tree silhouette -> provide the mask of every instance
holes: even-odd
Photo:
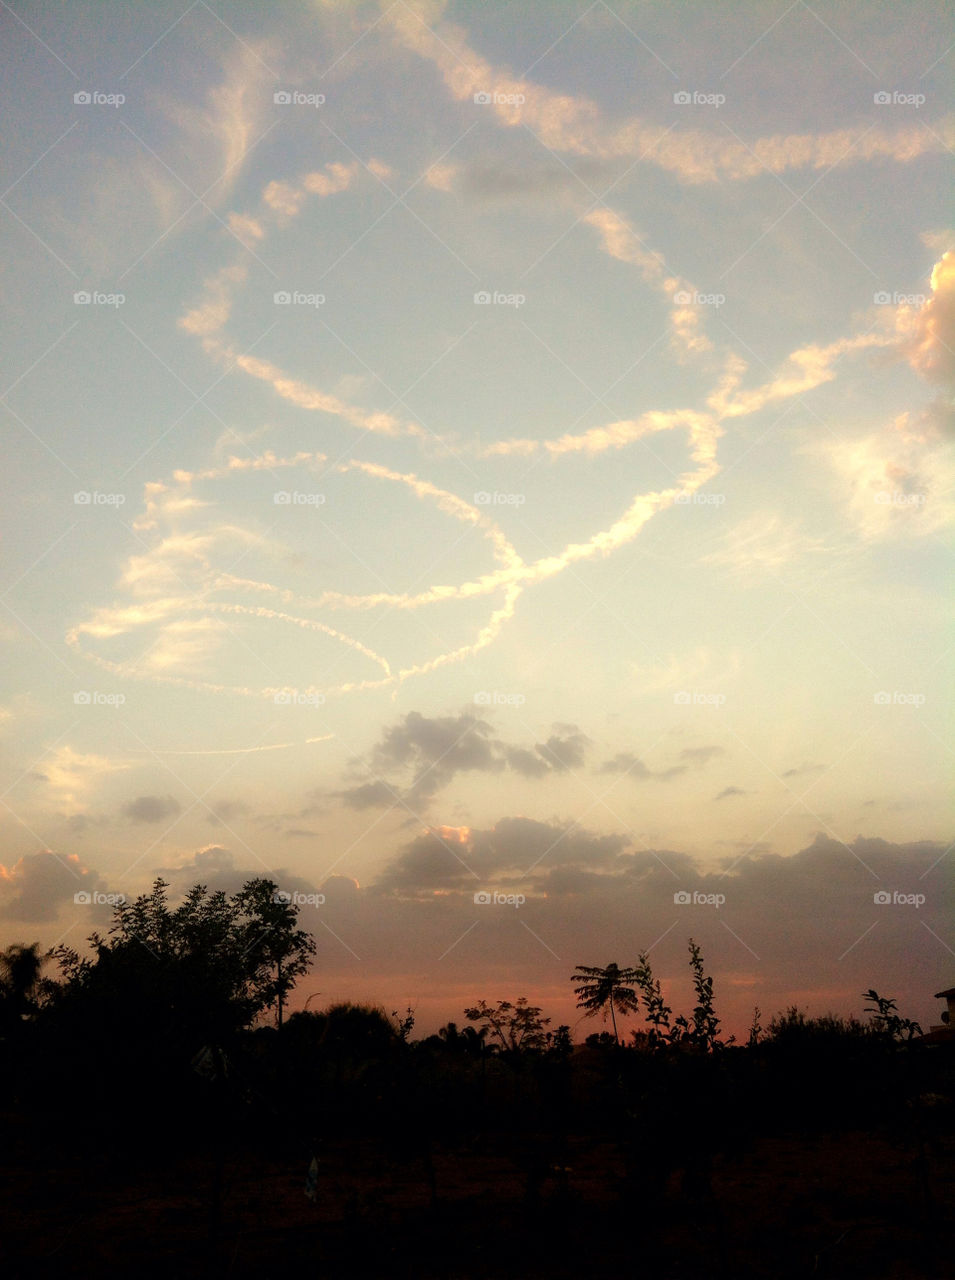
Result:
[[[0,955],[0,1019],[5,1026],[14,1027],[37,1012],[41,988],[41,972],[45,957],[40,951],[40,943],[26,944],[17,943],[9,946]]]
[[[283,901],[274,883],[263,879],[250,880],[234,897],[196,885],[177,909],[170,908],[167,898],[168,884],[157,878],[150,894],[116,906],[107,937],[91,934],[92,957],[83,957],[62,945],[54,950],[64,978],[53,1003],[107,1030],[122,1021],[126,1034],[195,1048],[220,1042],[252,1023],[262,1011],[282,1003],[298,976],[307,971],[316,944],[306,932],[296,929],[296,909]]]
[[[499,1040],[502,1052],[516,1054],[523,1050],[540,1050],[546,1047],[547,1039],[545,1028],[552,1020],[541,1017],[541,1008],[529,1005],[526,997],[520,997],[514,1005],[508,1001],[499,1001],[496,1008],[489,1007],[483,999],[476,1006],[465,1010],[466,1017],[472,1021],[485,1024],[485,1028]]]
[[[619,1044],[615,1010],[625,1013],[639,1012],[639,997],[633,985],[638,979],[638,970],[634,968],[621,968],[614,962],[603,968],[578,965],[571,980],[579,983],[573,988],[578,998],[578,1007],[585,1009],[587,1017],[609,1010],[613,1027],[615,1043]]]

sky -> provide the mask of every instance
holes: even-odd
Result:
[[[928,1026],[941,1010],[932,993],[954,984],[951,672],[955,234],[951,209],[955,24],[945,3],[443,3],[44,3],[2,2],[2,507],[0,734],[0,940],[76,946],[161,875],[174,898],[196,883],[229,890],[266,874],[292,896],[319,952],[294,1001],[361,999],[413,1010],[424,1034],[479,1000],[528,998],[580,1037],[602,1025],[581,1020],[569,985],[574,966],[650,961],[678,1011],[690,1008],[687,938],[701,944],[726,1030],[744,1036],[754,1008],[860,1015],[871,986]]]

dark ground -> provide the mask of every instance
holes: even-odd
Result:
[[[717,1157],[710,1196],[689,1195],[675,1169],[658,1200],[627,1177],[617,1144],[579,1137],[570,1138],[564,1178],[548,1169],[535,1204],[527,1199],[528,1163],[516,1147],[497,1155],[492,1137],[485,1150],[435,1147],[433,1161],[435,1204],[424,1158],[397,1161],[370,1140],[337,1141],[322,1148],[317,1201],[303,1195],[309,1156],[290,1135],[285,1159],[232,1151],[223,1161],[219,1214],[215,1213],[216,1161],[208,1157],[151,1161],[148,1141],[133,1145],[137,1162],[103,1155],[85,1134],[72,1151],[41,1149],[27,1129],[7,1122],[5,1132],[14,1132],[0,1170],[0,1266],[5,1277],[271,1277],[275,1276],[464,1278],[633,1276],[786,1280],[790,1277],[865,1277],[869,1280],[940,1280],[955,1276],[955,1140],[949,1135],[925,1155],[880,1133],[758,1138],[734,1157]]]

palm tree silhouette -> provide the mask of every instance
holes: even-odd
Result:
[[[586,1011],[586,1016],[592,1016],[598,1012],[609,1008],[613,1027],[615,1043],[619,1044],[615,1013],[616,1009],[622,1013],[637,1012],[639,1008],[639,997],[631,984],[637,980],[638,970],[634,968],[621,968],[614,962],[603,968],[578,965],[571,979],[578,984],[574,987],[578,1006]]]

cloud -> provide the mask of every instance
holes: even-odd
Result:
[[[805,776],[820,772],[824,772],[827,766],[820,764],[804,764],[791,768],[783,772],[781,776],[783,779],[788,778],[793,778]]]
[[[586,751],[591,741],[574,725],[554,725],[554,732],[545,742],[536,744],[535,749],[554,771],[561,772],[583,767]]]
[[[823,538],[803,531],[796,525],[771,512],[758,512],[738,522],[721,537],[716,549],[701,557],[701,563],[715,565],[728,570],[732,573],[749,578],[756,574],[772,574],[808,557],[833,555],[833,549]]]
[[[897,324],[903,340],[902,348],[913,369],[928,380],[941,383],[949,388],[955,385],[955,250],[948,250],[934,266],[930,279],[931,295],[921,306],[904,306],[899,309]]]
[[[371,808],[386,808],[400,803],[400,795],[384,781],[379,780],[365,783],[333,793],[349,807],[360,811]]]
[[[491,65],[470,46],[464,29],[435,19],[429,24],[406,5],[392,5],[381,20],[391,28],[400,44],[436,67],[450,95],[459,102],[473,104],[475,94],[492,94],[492,101],[477,107],[504,129],[528,128],[550,151],[605,160],[625,157],[657,166],[690,183],[745,180],[768,173],[779,175],[791,169],[822,170],[887,158],[903,164],[927,153],[936,154],[951,148],[955,139],[955,125],[949,120],[935,121],[931,130],[914,123],[889,131],[877,126],[860,125],[823,134],[775,135],[739,141],[723,131],[667,127],[636,116],[620,122],[607,121],[596,103],[581,95],[562,94]]]
[[[528,779],[539,779],[583,767],[590,741],[575,725],[555,724],[549,737],[532,748],[506,743],[493,735],[490,723],[467,711],[455,716],[429,717],[412,711],[387,729],[367,757],[352,761],[352,772],[373,771],[376,777],[362,780],[335,793],[350,809],[424,805],[462,773],[496,774],[508,770]]]
[[[57,748],[43,759],[41,779],[49,785],[55,801],[66,806],[76,807],[84,804],[88,795],[104,777],[112,773],[125,771],[132,767],[131,763],[93,754],[75,752],[68,744]]]
[[[446,889],[472,893],[491,877],[504,873],[544,877],[553,867],[568,866],[588,868],[611,866],[629,842],[628,836],[598,835],[578,827],[576,823],[545,823],[522,817],[502,818],[494,827],[482,830],[463,828],[431,828],[408,843],[386,867],[376,883],[375,889],[427,895]]]
[[[732,797],[741,796],[748,794],[745,790],[735,786],[729,786],[721,791],[714,799],[717,801]]]
[[[680,758],[698,767],[703,767],[711,759],[725,754],[725,749],[717,745],[682,749],[680,753]]]
[[[271,87],[276,75],[266,63],[275,56],[269,42],[233,41],[227,55],[220,58],[222,80],[210,87],[202,104],[167,98],[159,100],[166,115],[178,125],[185,137],[181,153],[194,155],[194,181],[199,191],[206,191],[206,203],[214,204],[225,200],[242,173],[255,142],[262,133],[267,108],[271,107]]]
[[[427,717],[411,711],[397,724],[387,729],[371,754],[371,767],[380,772],[411,771],[412,779],[407,793],[410,800],[428,799],[461,772],[497,772],[505,767],[491,734],[491,725],[468,712],[457,716]]]
[[[123,815],[132,821],[144,823],[158,823],[177,815],[182,811],[179,803],[173,796],[143,795],[135,799],[124,806],[122,811]]]
[[[48,850],[39,853],[24,855],[11,868],[0,864],[0,918],[26,922],[45,922],[55,920],[64,904],[73,903],[74,893],[107,889],[99,873],[83,865],[76,854],[60,855]]]
[[[653,771],[641,760],[630,752],[621,752],[611,759],[604,762],[598,771],[603,774],[619,774],[627,776],[634,780],[650,779],[661,780],[668,780],[686,772],[687,765],[677,765],[661,771]]]

